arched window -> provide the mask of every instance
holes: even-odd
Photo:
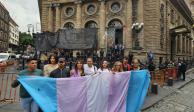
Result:
[[[85,28],[97,28],[98,25],[97,24],[95,21],[89,21],[85,24]]]
[[[71,22],[67,22],[64,26],[64,28],[71,29],[73,29],[75,27],[73,23]]]
[[[121,9],[121,4],[119,2],[115,2],[111,4],[111,11],[115,13],[119,12]]]
[[[87,9],[87,13],[90,15],[94,14],[96,12],[96,8],[95,5],[91,4],[89,5],[88,5]]]
[[[111,20],[108,24],[108,27],[121,28],[123,25],[121,21],[117,19],[115,19]]]
[[[74,15],[74,8],[72,7],[67,7],[65,11],[67,17],[68,16],[69,17]]]

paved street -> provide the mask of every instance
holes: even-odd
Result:
[[[178,90],[175,92],[174,92],[167,97],[162,100],[150,108],[142,112],[194,112],[194,94],[193,96],[194,92],[194,81],[193,81],[189,83],[179,90]]]
[[[1,104],[0,102],[0,112],[22,112],[22,110],[19,104],[19,103],[5,104]]]

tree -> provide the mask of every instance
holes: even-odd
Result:
[[[24,53],[25,49],[26,51],[27,45],[31,45],[34,46],[34,44],[33,39],[31,35],[24,32],[22,33],[21,31],[19,34],[19,51],[23,51]]]

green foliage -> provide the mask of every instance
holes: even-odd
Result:
[[[22,45],[33,45],[33,39],[31,35],[26,33],[21,33],[20,31],[19,36],[19,44]]]
[[[20,31],[19,36],[19,44],[20,48],[19,49],[23,51],[24,50],[26,50],[27,45],[32,45],[33,47],[34,43],[33,38],[31,35],[24,32],[22,34]]]

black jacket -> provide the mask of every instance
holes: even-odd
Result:
[[[50,73],[50,77],[55,78],[63,78],[71,76],[70,75],[70,74],[69,70],[65,68],[64,69],[60,69],[58,68],[54,70]]]

